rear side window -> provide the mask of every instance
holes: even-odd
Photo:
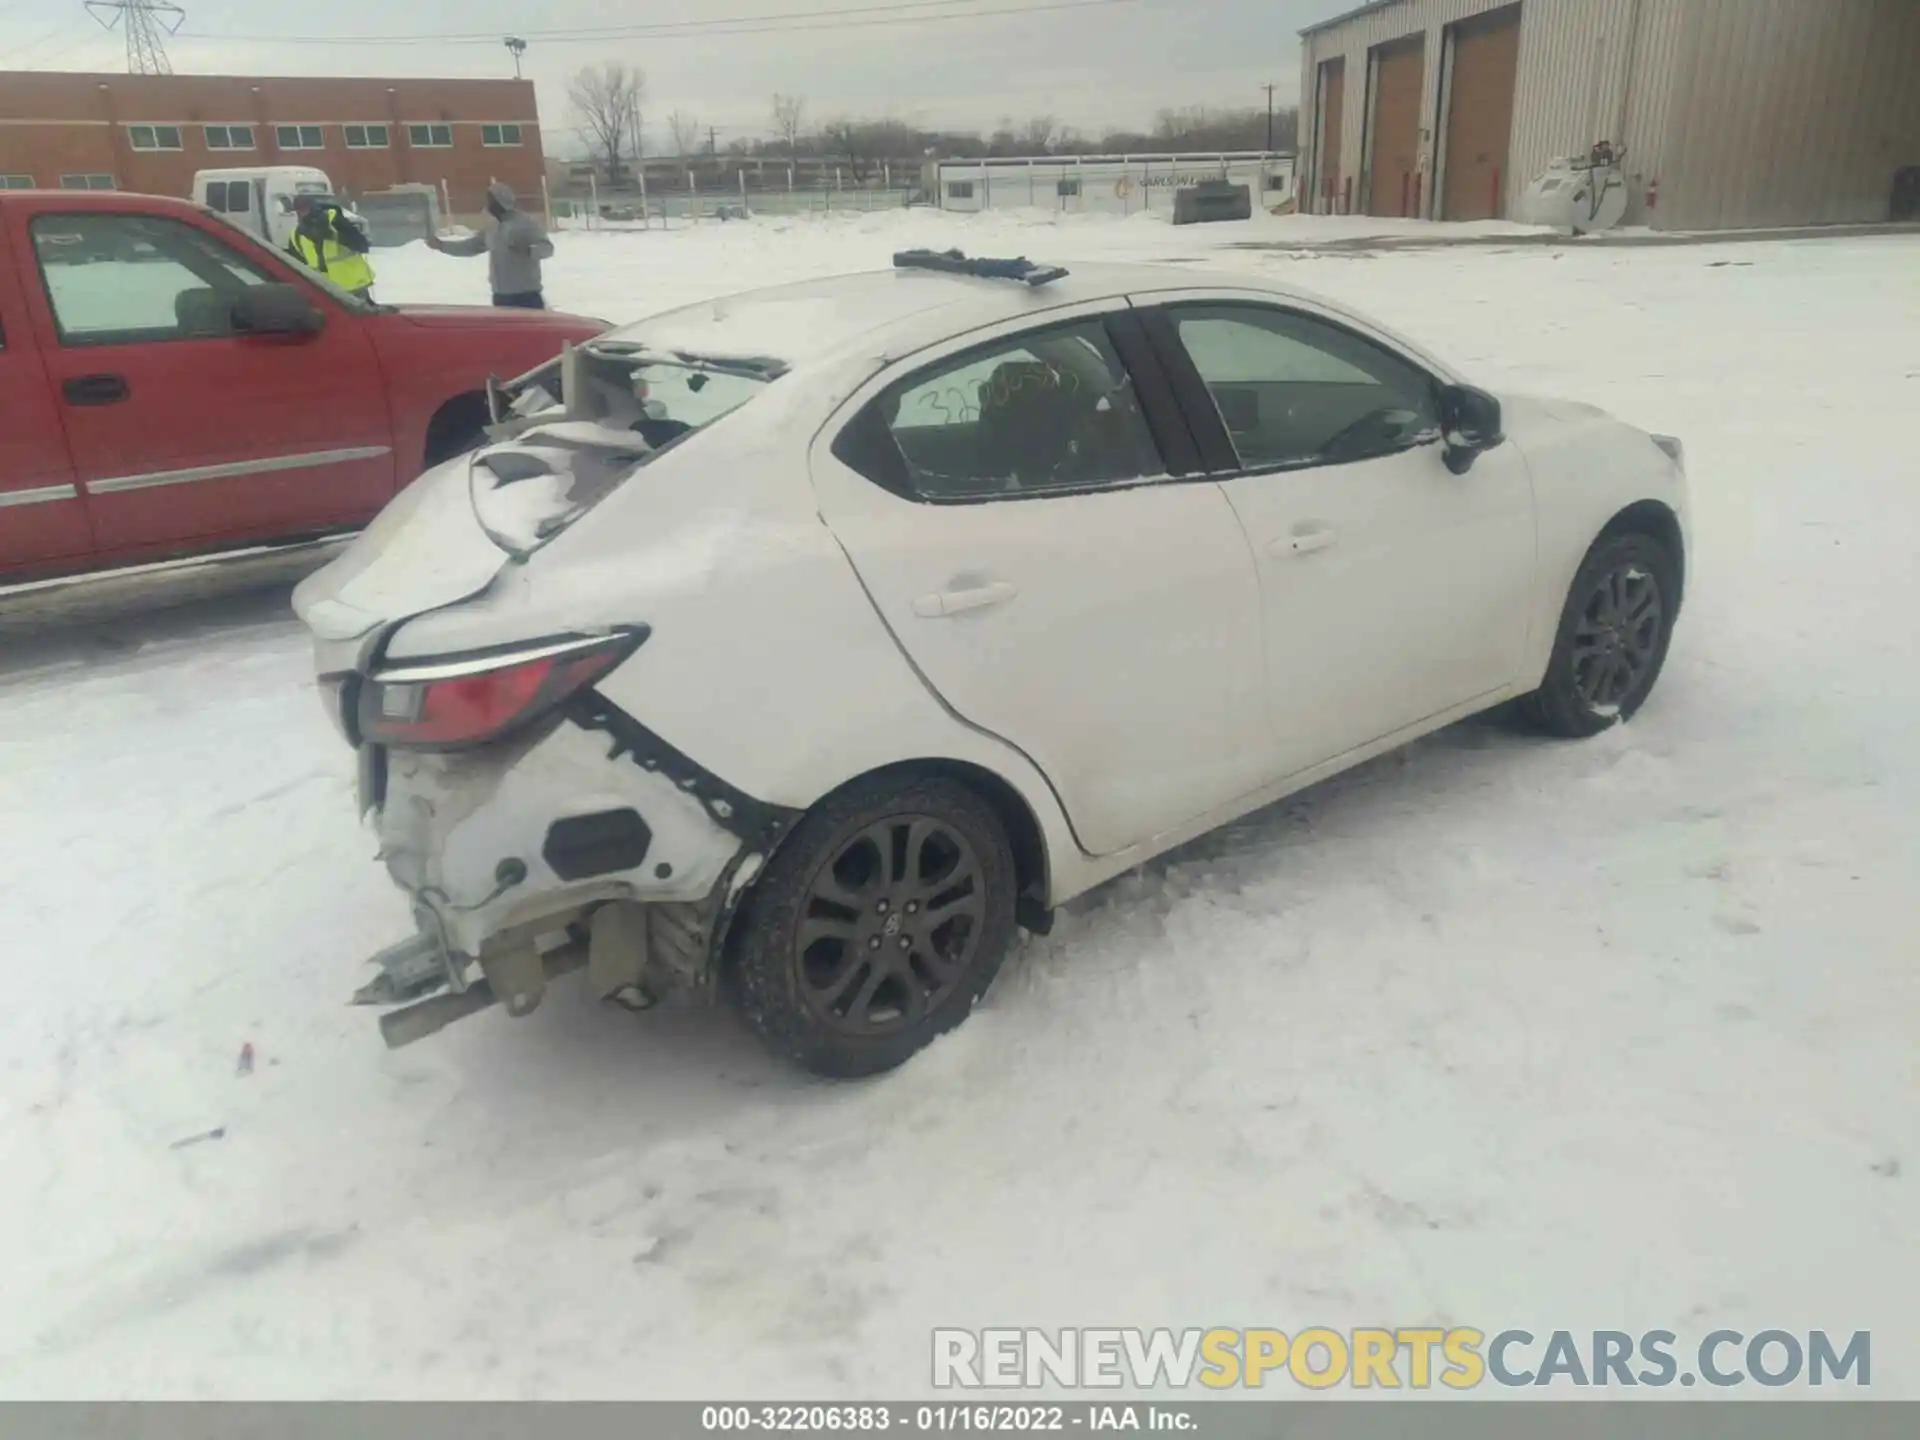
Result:
[[[247,288],[273,278],[244,256],[195,227],[171,219],[126,214],[88,213],[36,216],[31,227],[34,254],[64,347],[212,338],[231,335],[231,304]]]
[[[230,181],[212,181],[207,184],[207,207],[217,213],[226,214],[246,214],[251,212],[251,183],[243,180]]]
[[[1099,320],[1089,320],[1008,337],[932,365],[886,389],[835,441],[835,454],[853,469],[906,497],[937,503],[1031,496],[1140,483],[1166,472],[1128,375]]]

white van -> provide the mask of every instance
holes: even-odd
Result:
[[[330,176],[318,169],[298,165],[202,170],[194,175],[192,199],[277,248],[286,248],[297,223],[292,209],[296,194],[334,195]]]

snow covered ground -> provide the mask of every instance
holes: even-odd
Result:
[[[614,319],[748,285],[873,264],[911,243],[1056,259],[1163,258],[1275,273],[1370,309],[1499,386],[1584,397],[1687,441],[1700,532],[1687,609],[1663,684],[1634,725],[1583,745],[1548,744],[1471,722],[1255,817],[1091,896],[1013,958],[977,1016],[895,1077],[857,1086],[813,1084],[767,1061],[724,1011],[629,1016],[555,999],[526,1022],[488,1015],[398,1054],[345,1001],[365,954],[403,933],[407,917],[351,815],[351,759],[323,717],[282,588],[0,641],[0,935],[9,997],[0,1028],[0,1396],[692,1397],[923,1393],[932,1325],[1466,1325],[1496,1329],[1873,1330],[1875,1395],[1920,1397],[1920,673],[1912,663],[1920,593],[1920,240],[1904,238],[1650,249],[1482,247],[1369,255],[1232,249],[1240,240],[1317,239],[1345,222],[1263,220],[1244,226],[891,215],[563,237],[548,280],[555,303]],[[485,267],[416,250],[378,256],[385,299],[481,300]]]

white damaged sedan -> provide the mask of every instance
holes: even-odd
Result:
[[[1581,404],[1493,396],[1368,318],[1262,280],[1181,268],[1051,268],[910,251],[890,269],[741,294],[641,320],[494,391],[489,443],[420,477],[345,553],[295,592],[328,701],[359,758],[361,800],[419,932],[384,952],[357,1000],[381,1006],[388,1043],[406,1044],[494,1003],[523,1015],[568,971],[596,997],[644,1008],[677,989],[728,998],[775,1051],[822,1075],[851,1076],[890,1069],[969,1014],[1020,926],[1044,931],[1056,905],[1174,845],[1459,718],[1514,699],[1548,732],[1587,736],[1633,715],[1657,681],[1681,603],[1688,544],[1682,448]]]

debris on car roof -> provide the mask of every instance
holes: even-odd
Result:
[[[971,258],[956,248],[941,253],[924,249],[897,252],[892,259],[897,269],[921,269],[986,278],[1018,280],[1032,287],[1038,287],[1065,277],[1069,272],[1063,267],[1037,265],[1023,257],[1011,259]]]

